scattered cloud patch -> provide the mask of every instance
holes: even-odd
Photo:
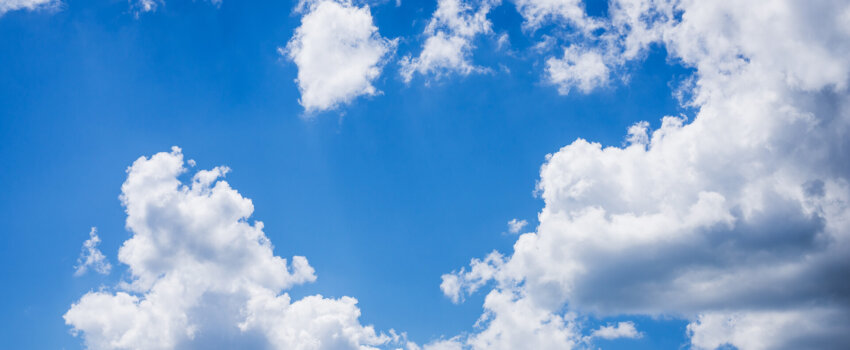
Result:
[[[586,15],[583,0],[514,0],[517,10],[523,18],[525,27],[531,29],[536,29],[546,24],[553,22],[560,22],[569,25],[582,31],[589,31],[599,27],[601,25]]]
[[[483,260],[475,259],[471,260],[469,272],[464,267],[458,271],[443,275],[440,287],[444,294],[451,299],[454,303],[458,303],[462,301],[465,295],[473,293],[483,286],[487,282],[495,278],[495,274],[504,262],[504,257],[499,253],[494,251]]]
[[[588,93],[598,87],[606,85],[609,81],[610,69],[606,64],[601,54],[591,49],[584,49],[571,46],[564,49],[564,53],[562,58],[549,58],[546,62],[546,71],[549,82],[556,85],[560,94],[565,95],[569,93],[573,88],[577,88],[584,93]]]
[[[508,222],[508,232],[513,234],[517,234],[529,223],[525,220],[519,220],[515,218]]]
[[[491,32],[491,22],[486,18],[492,8],[500,4],[500,0],[438,0],[437,8],[425,30],[426,39],[423,48],[418,57],[406,56],[402,58],[400,62],[401,68],[400,72],[405,82],[410,82],[415,74],[438,77],[454,73],[462,75],[466,75],[476,72],[484,72],[488,69],[475,66],[471,61],[472,49],[474,48],[473,41],[477,35]]]
[[[375,95],[380,92],[373,86],[373,82],[380,74],[386,58],[395,49],[396,41],[381,37],[374,23],[368,6],[358,7],[347,1],[320,0],[299,5],[306,11],[299,26],[285,48],[279,49],[280,53],[295,63],[298,68],[297,84],[301,93],[300,103],[308,113],[333,109],[341,105],[347,104],[357,97]]]
[[[31,11],[42,10],[49,10],[58,8],[61,4],[61,1],[57,0],[0,0],[0,16],[10,11],[21,10],[27,10]]]
[[[642,333],[638,332],[633,322],[629,321],[625,322],[620,322],[615,325],[610,325],[602,326],[592,331],[589,338],[598,338],[610,340],[621,338],[628,338],[633,339],[642,337]]]
[[[106,259],[106,258],[98,248],[98,246],[101,241],[97,233],[97,229],[92,227],[89,234],[89,238],[83,244],[80,256],[75,267],[75,276],[81,276],[91,269],[100,274],[108,274],[111,269],[111,264]]]

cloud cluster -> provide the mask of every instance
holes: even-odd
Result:
[[[639,58],[651,44],[663,46],[671,59],[696,70],[687,105],[696,109],[695,117],[664,116],[653,130],[645,120],[629,128],[622,146],[608,146],[580,139],[547,156],[537,187],[544,202],[535,232],[520,235],[510,255],[495,252],[441,278],[440,290],[455,303],[482,289],[488,290],[475,332],[425,344],[422,349],[564,349],[588,347],[595,339],[640,338],[639,325],[628,321],[586,330],[582,316],[663,315],[688,320],[687,334],[694,349],[733,346],[743,350],[817,348],[838,350],[850,342],[850,208],[850,3],[838,0],[803,3],[791,0],[764,2],[673,0],[612,0],[606,19],[589,19],[578,2],[517,1],[529,29],[554,21],[571,30],[577,42],[565,48],[563,57],[547,59],[547,75],[563,94],[576,88],[584,92],[605,84],[621,64]],[[229,170],[223,167],[197,172],[186,185],[177,178],[185,171],[180,149],[137,160],[130,169],[121,193],[132,237],[122,245],[118,259],[128,266],[132,279],[113,290],[93,291],[83,296],[64,316],[90,348],[202,348],[212,343],[231,347],[312,349],[367,348],[388,344],[395,339],[360,324],[356,299],[313,296],[294,301],[283,290],[317,278],[304,257],[294,257],[291,262],[275,256],[259,222],[249,223],[252,203],[219,179]],[[301,25],[284,52],[298,64],[302,103],[307,110],[326,110],[377,91],[372,85],[392,44],[378,35],[367,7],[327,0],[309,3]],[[428,26],[423,53],[402,63],[405,81],[415,75],[468,74],[477,69],[470,60],[473,37],[491,31],[487,14],[498,2],[441,0]]]
[[[380,75],[386,56],[393,51],[396,45],[395,41],[381,37],[373,20],[368,6],[358,7],[345,0],[321,0],[303,3],[300,7],[306,8],[299,27],[285,48],[280,49],[281,54],[292,60],[298,66],[298,76],[297,81],[301,95],[300,104],[309,112],[333,109],[340,105],[350,103],[354,98],[364,95],[374,95],[380,92],[371,84]]]
[[[474,46],[472,42],[477,35],[491,32],[491,23],[486,17],[492,8],[500,4],[501,0],[438,0],[437,8],[433,14],[425,30],[426,39],[423,48],[418,57],[406,56],[401,59],[401,74],[405,82],[410,82],[415,74],[430,75],[438,77],[452,73],[467,75],[473,72],[486,70],[471,63],[471,56]]]
[[[482,330],[457,341],[474,349],[512,348],[521,340],[538,348],[570,348],[583,340],[575,314],[605,316],[629,314],[666,315],[691,320],[688,330],[693,348],[708,349],[729,345],[744,349],[840,348],[850,342],[850,287],[845,276],[850,275],[850,166],[850,108],[847,84],[850,77],[850,33],[846,20],[850,6],[843,1],[746,3],[735,1],[612,1],[609,26],[623,30],[600,45],[616,45],[617,62],[632,59],[651,42],[664,45],[672,58],[696,69],[691,105],[699,110],[693,120],[667,116],[652,133],[644,121],[631,127],[624,147],[607,147],[580,139],[548,156],[537,187],[544,201],[537,231],[520,236],[510,257],[473,261],[469,272],[463,269],[443,277],[443,291],[454,301],[492,281],[493,285],[485,300]],[[598,75],[579,69],[576,74]]]
[[[89,238],[83,244],[80,256],[75,267],[75,275],[80,276],[86,273],[90,269],[91,269],[100,274],[108,274],[111,269],[111,264],[106,259],[106,258],[97,247],[101,241],[97,233],[97,229],[92,227],[89,234]]]
[[[117,286],[115,291],[103,290],[88,292],[68,310],[64,318],[75,334],[82,335],[89,349],[192,349],[196,348],[365,349],[388,342],[388,336],[378,333],[370,326],[362,326],[358,320],[360,313],[353,298],[330,299],[317,295],[294,301],[282,290],[317,279],[306,258],[295,255],[290,262],[273,254],[272,244],[263,232],[262,222],[247,222],[253,211],[253,204],[221,179],[228,171],[227,167],[197,171],[186,185],[178,178],[186,171],[181,150],[175,147],[170,153],[159,153],[149,158],[142,157],[134,162],[122,187],[121,200],[127,211],[126,226],[133,235],[119,249],[119,260],[128,266],[132,279]]]
[[[62,3],[58,0],[0,0],[0,16],[10,11],[21,10],[31,10],[29,11],[49,9],[55,8]]]

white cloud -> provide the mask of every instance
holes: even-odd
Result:
[[[588,93],[597,88],[608,85],[612,75],[620,75],[624,81],[628,77],[621,72],[626,62],[643,56],[651,43],[661,40],[665,31],[670,29],[674,17],[674,2],[666,0],[614,0],[609,3],[609,18],[598,18],[588,16],[581,0],[516,0],[518,10],[525,20],[524,27],[534,30],[545,25],[556,24],[560,29],[543,35],[544,39],[534,47],[538,50],[544,50],[554,46],[562,46],[564,53],[559,57],[551,56],[546,59],[545,70],[545,79],[557,87],[560,93],[566,95],[576,87],[583,93]]]
[[[629,321],[625,322],[620,322],[615,325],[608,325],[599,327],[591,332],[590,338],[599,338],[611,340],[611,339],[626,338],[638,338],[642,337],[642,333],[638,332],[633,322]]]
[[[644,145],[645,146],[649,144],[649,136],[648,131],[649,127],[649,123],[645,121],[641,121],[634,124],[628,128],[626,140],[627,143],[632,144]]]
[[[298,76],[297,81],[301,95],[300,104],[309,112],[333,109],[343,104],[349,103],[358,96],[379,94],[372,82],[380,75],[386,56],[394,50],[396,42],[381,37],[374,23],[368,6],[358,7],[347,1],[322,0],[303,4],[298,7],[307,7],[307,12],[285,49],[280,49],[281,54],[294,61],[298,68]]]
[[[486,257],[483,261],[478,259],[472,259],[469,272],[465,268],[461,268],[459,272],[454,272],[442,275],[442,282],[440,287],[444,294],[452,299],[453,302],[457,303],[463,300],[464,295],[473,293],[481,287],[488,281],[494,278],[497,271],[504,261],[504,257],[499,253],[494,251]]]
[[[562,58],[549,58],[546,62],[546,70],[549,81],[558,87],[559,94],[567,95],[574,86],[584,93],[587,93],[598,87],[606,85],[609,80],[610,71],[604,60],[602,55],[594,50],[588,49],[583,49],[571,46],[564,49],[564,54]]]
[[[0,16],[10,11],[21,10],[31,10],[29,11],[56,9],[62,2],[58,0],[0,0]]]
[[[850,166],[850,102],[850,33],[842,21],[850,5],[843,1],[750,3],[735,1],[615,1],[612,5],[611,36],[601,38],[597,46],[566,53],[569,87],[596,87],[605,66],[635,58],[652,42],[665,46],[672,59],[696,69],[690,105],[699,110],[691,123],[681,117],[664,117],[659,128],[649,133],[646,122],[631,127],[624,147],[609,147],[579,139],[547,157],[537,186],[544,201],[537,231],[519,236],[513,254],[497,261],[473,261],[472,268],[488,272],[474,276],[464,271],[444,276],[445,292],[453,301],[493,280],[485,302],[481,332],[468,335],[462,342],[473,349],[508,348],[531,344],[536,348],[571,348],[586,337],[572,315],[667,315],[692,321],[688,329],[693,347],[711,349],[726,344],[745,349],[838,348],[849,343],[850,285],[842,277],[850,274]],[[600,49],[583,70],[577,61]]]
[[[694,349],[716,349],[728,345],[733,345],[740,349],[766,350],[771,349],[800,349],[807,348],[828,349],[839,348],[847,345],[834,342],[835,334],[846,332],[846,327],[850,321],[850,315],[844,310],[814,307],[806,310],[772,311],[755,311],[739,313],[714,312],[701,315],[686,328],[692,336],[691,341]]]
[[[405,82],[410,82],[415,74],[432,75],[438,78],[447,74],[454,73],[465,75],[475,72],[484,72],[488,69],[478,67],[471,63],[472,50],[474,46],[472,42],[477,35],[491,32],[491,22],[487,19],[487,15],[491,9],[499,4],[501,0],[438,0],[437,8],[425,30],[426,40],[418,57],[404,56],[400,62],[401,66],[401,74]]]
[[[543,25],[548,22],[564,22],[569,25],[573,26],[584,31],[591,30],[600,26],[595,21],[587,16],[584,7],[582,0],[514,0],[517,9],[524,19],[524,25],[529,28],[535,29]]]
[[[365,349],[388,342],[389,338],[358,322],[359,312],[354,298],[331,299],[316,295],[294,301],[282,290],[317,279],[305,257],[294,256],[291,262],[274,255],[271,243],[262,231],[263,225],[260,221],[248,222],[253,210],[252,200],[243,197],[222,179],[229,168],[221,167],[196,172],[186,185],[178,177],[186,171],[181,150],[175,147],[170,153],[159,153],[149,158],[141,157],[128,169],[127,179],[122,186],[121,200],[127,212],[126,226],[133,234],[119,250],[119,260],[128,266],[131,280],[120,284],[115,291],[101,290],[87,293],[68,310],[64,318],[75,334],[82,335],[89,349],[167,349],[218,348]]]
[[[517,234],[529,223],[525,220],[519,220],[515,218],[508,222],[508,232],[513,234]]]
[[[100,274],[108,274],[111,269],[111,264],[106,259],[106,258],[97,247],[101,241],[97,233],[97,229],[92,227],[89,234],[89,238],[84,242],[80,256],[75,267],[75,275],[80,276],[86,273],[90,269],[91,269]]]

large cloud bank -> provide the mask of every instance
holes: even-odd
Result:
[[[660,127],[648,131],[648,123],[638,123],[628,131],[626,147],[606,147],[581,139],[550,155],[541,169],[538,190],[545,203],[536,231],[519,237],[510,256],[494,253],[482,260],[473,260],[470,268],[443,276],[442,290],[456,302],[491,282],[484,306],[481,331],[454,340],[458,345],[478,349],[562,349],[580,345],[583,339],[574,315],[666,315],[687,319],[691,346],[700,350],[732,345],[740,349],[840,349],[850,344],[850,217],[850,134],[850,94],[847,89],[850,76],[850,4],[844,1],[799,2],[681,1],[612,1],[609,22],[598,40],[602,61],[611,68],[633,58],[653,42],[665,46],[672,59],[695,69],[688,102],[698,110],[692,121],[676,116],[662,117]],[[585,79],[575,78],[579,88]]]
[[[132,235],[119,250],[119,260],[128,266],[132,280],[109,290],[91,291],[74,304],[63,317],[75,333],[81,335],[89,349],[205,349],[213,348],[294,349],[369,349],[389,341],[389,337],[359,323],[360,312],[353,298],[330,299],[317,295],[294,301],[282,290],[317,279],[305,257],[295,256],[290,262],[274,254],[261,222],[247,222],[253,211],[251,200],[243,197],[220,178],[229,170],[225,167],[197,171],[186,185],[178,177],[186,171],[181,150],[175,147],[170,153],[159,153],[149,158],[141,157],[128,169],[127,179],[123,185],[121,199],[127,213],[126,224]]]

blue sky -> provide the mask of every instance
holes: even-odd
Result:
[[[419,58],[438,2],[428,1],[350,3],[321,0],[303,5],[281,1],[220,2],[169,0],[146,12],[141,2],[70,0],[0,13],[0,162],[6,165],[0,175],[0,265],[2,269],[2,348],[61,349],[100,348],[85,338],[100,331],[63,316],[88,293],[130,293],[146,299],[151,291],[121,289],[138,278],[118,256],[119,248],[135,234],[119,196],[133,161],[178,147],[198,164],[178,178],[188,184],[194,171],[228,165],[227,184],[254,203],[249,222],[260,219],[278,257],[305,256],[315,271],[316,281],[282,288],[294,301],[311,295],[357,298],[361,323],[382,332],[406,332],[406,340],[369,344],[380,347],[447,346],[504,349],[509,331],[497,328],[503,309],[483,307],[488,291],[516,295],[509,309],[548,290],[548,283],[565,283],[550,290],[557,300],[546,312],[567,320],[569,346],[612,349],[712,348],[712,344],[754,349],[796,345],[817,333],[828,349],[847,345],[846,335],[816,332],[790,335],[773,343],[735,337],[708,340],[713,316],[736,322],[720,322],[725,335],[752,332],[743,327],[767,317],[814,325],[847,323],[846,286],[783,275],[727,295],[729,280],[705,276],[739,276],[748,282],[784,263],[828,280],[847,271],[846,169],[839,166],[849,153],[840,130],[847,125],[847,104],[812,101],[839,101],[847,95],[847,32],[815,42],[801,40],[830,71],[821,74],[813,60],[799,66],[785,49],[812,30],[842,32],[827,25],[782,26],[793,34],[773,46],[753,44],[752,26],[742,25],[722,49],[708,46],[708,54],[683,46],[704,27],[694,17],[716,13],[676,1],[668,23],[651,23],[660,34],[639,45],[634,56],[616,22],[583,32],[594,20],[609,21],[609,4],[599,1],[580,4],[584,17],[560,19],[556,10],[537,26],[512,3],[490,2],[489,29],[469,37],[469,72],[445,66],[404,79],[402,57]],[[303,19],[327,2],[349,9],[368,9],[378,33],[391,47],[376,65],[381,73],[368,81],[377,93],[355,94],[329,108],[309,111],[296,81],[301,67],[278,48],[286,48]],[[542,253],[542,268],[530,263],[507,224],[513,218],[525,220],[540,249],[570,247],[590,253],[564,256]],[[113,268],[108,274],[74,272],[91,227],[98,227],[99,249]],[[580,61],[567,61],[564,47],[599,54],[609,71],[584,92]],[[496,250],[505,256],[505,263],[484,264],[498,273],[487,278],[465,275],[460,269]],[[801,136],[799,124],[769,114],[791,108],[823,121]],[[599,327],[629,323],[640,333],[613,337],[591,336]],[[573,80],[557,82],[549,58],[580,68]],[[453,272],[463,285],[457,305],[440,282]],[[666,237],[698,237],[633,243],[619,234],[654,235]],[[605,225],[576,213],[588,208],[607,209]],[[786,97],[788,107],[740,91],[762,91]],[[769,285],[808,284],[812,289],[771,294]],[[629,141],[629,128],[643,121],[647,141]],[[678,281],[712,284],[698,298]],[[590,236],[570,244],[558,237],[585,229]],[[792,197],[800,187],[820,189],[820,197]],[[572,264],[586,266],[587,276],[559,270]],[[587,195],[564,194],[579,191],[578,177],[591,184]],[[807,254],[824,258],[809,267],[797,257]],[[623,231],[615,216],[638,217]],[[584,149],[576,138],[600,143],[600,150]],[[615,33],[616,48],[608,48],[602,33]],[[714,12],[747,13],[733,4]],[[754,190],[763,198],[783,198],[754,205]],[[661,123],[664,116],[681,117],[679,125]],[[816,305],[823,313],[807,314],[801,305]],[[811,13],[844,13],[824,5]],[[772,178],[776,187],[749,186]],[[474,326],[484,312],[492,323]],[[807,243],[810,236],[826,237],[823,243]],[[779,10],[779,20],[800,20]],[[753,295],[766,295],[766,303],[753,302]],[[559,282],[535,280],[545,274]],[[485,2],[469,2],[471,12]],[[742,164],[764,164],[752,171]],[[756,113],[743,105],[762,106]],[[780,226],[800,227],[786,233]],[[596,236],[608,243],[591,244]]]

